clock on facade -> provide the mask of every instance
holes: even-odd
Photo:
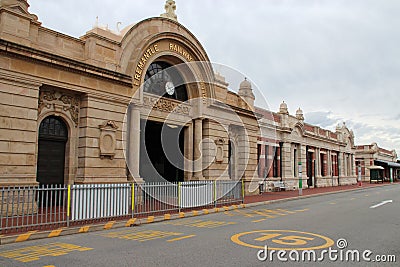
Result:
[[[170,95],[173,95],[175,91],[175,87],[173,83],[170,81],[169,81],[165,83],[165,88],[166,92]]]

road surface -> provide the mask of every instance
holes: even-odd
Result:
[[[0,246],[0,266],[192,266],[289,266],[301,266],[400,266],[400,185],[395,184],[386,186],[334,194],[222,212],[201,216],[161,222],[132,227],[17,243]],[[355,262],[358,254],[361,262]],[[383,263],[376,260],[393,261]]]

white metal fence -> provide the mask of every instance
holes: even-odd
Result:
[[[113,218],[136,217],[168,213],[179,212],[183,209],[188,209],[224,205],[242,202],[244,198],[242,184],[237,181],[192,181],[194,182],[171,183],[153,183],[135,184],[131,183],[113,184],[58,185],[29,186],[25,187],[6,187],[0,188],[0,233],[15,232],[36,229],[50,229],[73,224],[79,224],[83,222],[101,220]]]

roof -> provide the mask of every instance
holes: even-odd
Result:
[[[399,168],[400,168],[400,163],[386,161],[380,160],[375,160],[376,163],[386,165],[390,167]]]

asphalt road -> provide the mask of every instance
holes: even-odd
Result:
[[[322,196],[212,214],[126,228],[31,241],[0,246],[0,266],[192,266],[327,266],[400,266],[400,184]],[[398,262],[377,262],[376,259],[393,260],[392,254]],[[268,246],[268,257],[264,262],[259,259],[265,257],[265,245]],[[344,260],[357,258],[357,252],[360,257],[360,262]],[[285,250],[278,253],[271,250]],[[300,261],[304,255],[306,261]]]

